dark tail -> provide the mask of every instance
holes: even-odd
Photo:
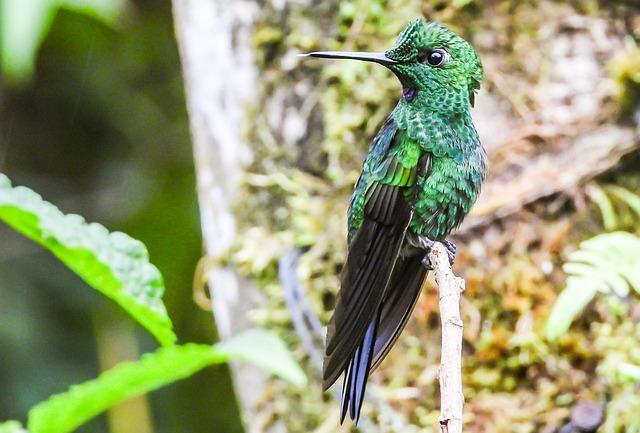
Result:
[[[371,371],[380,364],[397,339],[407,323],[413,309],[419,296],[421,287],[427,273],[426,269],[422,264],[422,256],[400,257],[394,270],[384,299],[374,320],[369,325],[362,341],[351,358],[345,370],[341,406],[341,424],[348,410],[351,419],[357,424],[359,418],[368,377]]]
[[[373,357],[376,339],[376,335],[378,324],[377,318],[369,324],[366,333],[362,342],[356,350],[345,371],[342,394],[340,421],[342,425],[348,409],[351,419],[357,424],[359,419],[365,391]]]

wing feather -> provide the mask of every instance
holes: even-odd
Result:
[[[364,195],[362,223],[351,237],[347,258],[341,277],[341,288],[336,301],[335,309],[327,330],[327,340],[323,370],[323,386],[326,390],[346,368],[350,369],[349,380],[355,380],[358,385],[362,382],[364,371],[368,375],[374,350],[371,343],[371,354],[358,352],[366,334],[375,339],[375,327],[371,328],[372,321],[376,318],[405,237],[405,233],[411,218],[412,211],[406,195],[416,177],[417,165],[407,167],[400,162],[396,152],[398,139],[384,130],[378,136],[393,140],[395,144],[388,144],[377,138],[373,144],[385,149],[385,154],[376,156],[377,165],[361,175],[356,191]],[[354,198],[351,202],[353,207],[359,201]]]
[[[405,327],[419,297],[422,285],[427,275],[427,270],[423,265],[421,256],[402,257],[395,269],[384,300],[382,304],[371,369],[372,372],[383,360]]]

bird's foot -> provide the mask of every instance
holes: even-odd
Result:
[[[447,253],[450,265],[453,265],[456,255],[457,248],[455,244],[449,241],[445,240],[439,241],[434,241],[421,235],[418,239],[420,245],[426,252],[422,261],[423,265],[429,269],[434,269],[430,261],[429,256],[431,250],[436,242],[439,242],[445,246]]]

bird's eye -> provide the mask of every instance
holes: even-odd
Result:
[[[427,64],[433,67],[440,67],[444,65],[448,58],[448,53],[443,49],[440,48],[433,50],[426,53],[421,60],[422,62]]]

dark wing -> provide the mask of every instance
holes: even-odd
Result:
[[[380,308],[378,326],[372,360],[371,371],[375,369],[383,360],[405,327],[419,297],[423,283],[427,275],[427,269],[422,263],[424,256],[421,251],[412,251],[406,250],[399,258],[395,266]],[[420,176],[428,176],[431,168],[431,154],[424,153],[418,167]],[[414,195],[418,192],[414,190]]]
[[[373,371],[383,360],[405,327],[419,297],[422,285],[427,275],[427,269],[422,263],[423,255],[416,255],[408,257],[401,257],[395,267],[384,299],[381,308],[372,363],[370,370]]]
[[[346,261],[341,277],[341,288],[337,298],[335,310],[328,327],[326,348],[323,370],[323,389],[329,388],[346,367],[365,337],[372,322],[376,317],[401,247],[413,212],[404,194],[416,181],[417,167],[405,167],[399,163],[394,152],[394,147],[399,141],[396,133],[387,151],[365,179],[366,184],[361,192],[364,196],[362,223],[352,237]],[[367,377],[369,370],[370,357],[366,369],[357,375]]]
[[[398,131],[395,121],[389,116],[374,139],[368,153],[368,155],[363,164],[360,176],[357,182],[349,204],[348,217],[348,239],[350,243],[358,230],[361,226],[366,204],[366,190],[371,184],[371,179],[374,174],[374,170],[379,167],[381,163],[388,154],[393,144],[395,136]]]

